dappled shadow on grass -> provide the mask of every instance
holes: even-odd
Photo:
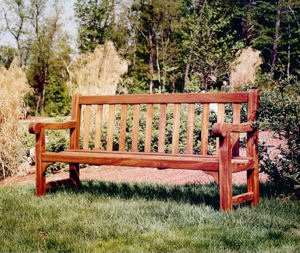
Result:
[[[219,189],[218,185],[214,183],[208,184],[197,184],[197,183],[182,185],[168,185],[144,183],[119,183],[102,181],[98,181],[83,181],[78,189],[67,187],[61,187],[50,189],[47,193],[54,194],[59,191],[71,191],[77,194],[90,194],[95,196],[114,197],[125,199],[140,199],[166,201],[173,201],[198,205],[202,204],[207,205],[217,210],[219,209]],[[260,197],[269,197],[274,196],[274,193],[279,190],[272,184],[260,184]],[[236,195],[244,193],[248,190],[246,185],[233,185],[233,194]],[[239,204],[239,207],[248,206],[249,203]]]
[[[54,194],[59,191],[70,191],[75,192],[78,194],[89,194],[97,196],[114,197],[125,199],[140,199],[166,201],[173,201],[194,204],[205,204],[217,209],[219,208],[219,194],[218,185],[214,184],[210,184],[202,185],[198,184],[176,185],[151,184],[149,183],[121,183],[98,181],[83,181],[78,189],[72,189],[69,187],[61,187],[50,189],[47,193]]]

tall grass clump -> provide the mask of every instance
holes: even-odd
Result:
[[[121,58],[118,53],[116,49],[111,41],[107,41],[104,45],[99,45],[95,48],[94,52],[81,54],[75,59],[74,64],[74,68],[70,75],[70,79],[68,83],[73,93],[87,94],[110,95],[114,95],[116,92],[118,83],[121,81],[121,76],[125,74],[128,69],[128,65],[127,61]]]
[[[24,108],[23,104],[25,95],[30,91],[30,88],[26,78],[25,72],[20,68],[18,59],[16,58],[10,65],[9,69],[2,67],[0,69],[0,141],[0,179],[2,179],[17,172],[19,165],[22,160],[24,154],[18,131],[18,121],[24,114]]]
[[[231,71],[229,80],[231,85],[232,89],[238,89],[242,88],[243,85],[248,84],[254,84],[256,79],[256,73],[259,67],[263,62],[260,56],[260,51],[256,50],[251,47],[250,47],[243,50],[242,51],[236,60],[237,64]]]

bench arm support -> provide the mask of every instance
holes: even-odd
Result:
[[[40,133],[42,129],[57,130],[69,129],[73,129],[76,128],[77,121],[75,120],[69,120],[71,121],[63,122],[49,122],[51,123],[45,122],[31,122],[29,126],[29,132],[33,134],[38,134]]]
[[[256,130],[257,129],[252,126],[252,122],[249,122],[245,123],[236,124],[226,123],[215,123],[213,126],[213,134],[219,137],[225,137],[227,133],[233,132],[240,133],[252,132]]]

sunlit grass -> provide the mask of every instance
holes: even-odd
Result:
[[[216,185],[167,186],[146,184],[121,184],[97,182],[84,183],[81,191],[67,190],[53,192],[42,198],[35,197],[33,186],[0,187],[0,252],[46,252],[70,251],[115,252],[261,252],[297,252],[300,247],[300,203],[288,200],[277,200],[266,196],[261,198],[260,204],[257,208],[239,207],[232,213],[221,213],[214,202],[219,198]],[[242,191],[243,187],[235,188],[236,192]],[[209,206],[209,200],[214,204]]]

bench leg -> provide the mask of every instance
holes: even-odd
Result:
[[[249,133],[247,136],[248,140],[247,145],[247,156],[253,157],[254,159],[254,165],[252,170],[248,170],[247,173],[247,191],[249,192],[253,192],[253,199],[250,206],[257,205],[259,201],[259,171],[258,150],[258,133],[257,131],[253,133]]]
[[[253,192],[253,199],[251,202],[251,206],[256,205],[258,204],[259,200],[259,174],[258,167],[247,171],[247,191],[249,192]]]
[[[219,178],[220,202],[220,210],[223,211],[232,211],[232,177],[231,156],[231,148],[230,135],[229,133],[224,137],[226,138],[220,138],[219,162]]]
[[[69,164],[70,178],[75,187],[78,188],[79,184],[80,185],[79,168],[79,164]]]
[[[45,172],[47,168],[51,163],[44,162],[40,162],[36,164],[36,189],[35,187],[36,196],[44,196],[46,193],[46,181]]]

